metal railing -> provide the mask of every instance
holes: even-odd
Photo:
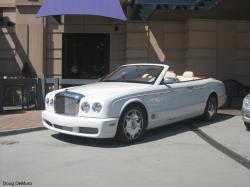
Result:
[[[45,97],[48,92],[62,88],[73,86],[82,85],[92,83],[99,80],[93,79],[95,80],[82,79],[68,79],[50,78],[42,79],[38,78],[30,79],[15,78],[11,79],[0,79],[0,113],[6,110],[15,109],[44,109],[44,101]]]

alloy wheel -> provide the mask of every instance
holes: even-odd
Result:
[[[127,138],[131,140],[137,139],[141,134],[143,130],[143,117],[140,111],[136,109],[132,109],[128,111],[124,119],[123,126],[124,133]]]

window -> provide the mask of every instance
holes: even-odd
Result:
[[[109,72],[109,50],[110,38],[109,34],[105,34],[71,33],[63,33],[63,44],[62,75],[63,78],[72,79],[76,78],[81,79],[95,79],[99,78],[103,76]]]

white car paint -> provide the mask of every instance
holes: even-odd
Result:
[[[70,92],[78,93],[84,95],[79,104],[79,113],[75,116],[68,116],[55,113],[53,107],[46,105],[46,110],[42,112],[42,117],[44,126],[52,130],[63,133],[80,136],[99,138],[113,138],[116,134],[119,118],[123,110],[131,103],[138,102],[144,106],[147,112],[148,120],[148,124],[147,129],[154,128],[172,123],[197,116],[202,115],[204,112],[207,100],[211,93],[216,93],[218,97],[218,105],[219,107],[223,105],[226,99],[224,84],[220,81],[210,78],[192,81],[176,83],[167,85],[161,84],[163,78],[170,66],[159,64],[136,64],[137,65],[146,65],[161,66],[164,68],[153,85],[149,84],[117,82],[101,82],[54,91],[47,94],[46,99],[54,99],[56,94],[66,90]],[[83,102],[88,102],[91,106],[97,102],[102,105],[102,109],[100,113],[96,113],[92,109],[87,113],[83,112],[80,107]],[[97,128],[99,132],[95,134],[79,133],[79,127]],[[55,128],[54,124],[74,129],[71,131]],[[48,121],[53,125],[48,125],[47,121]],[[134,64],[126,65],[127,66],[133,66]]]

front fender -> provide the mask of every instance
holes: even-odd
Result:
[[[131,98],[127,99],[121,99],[113,102],[111,106],[110,115],[111,116],[116,117],[114,118],[119,118],[124,109],[129,105],[133,103],[139,103],[143,105],[146,109],[148,112],[148,107],[143,100],[142,100],[138,98]]]

